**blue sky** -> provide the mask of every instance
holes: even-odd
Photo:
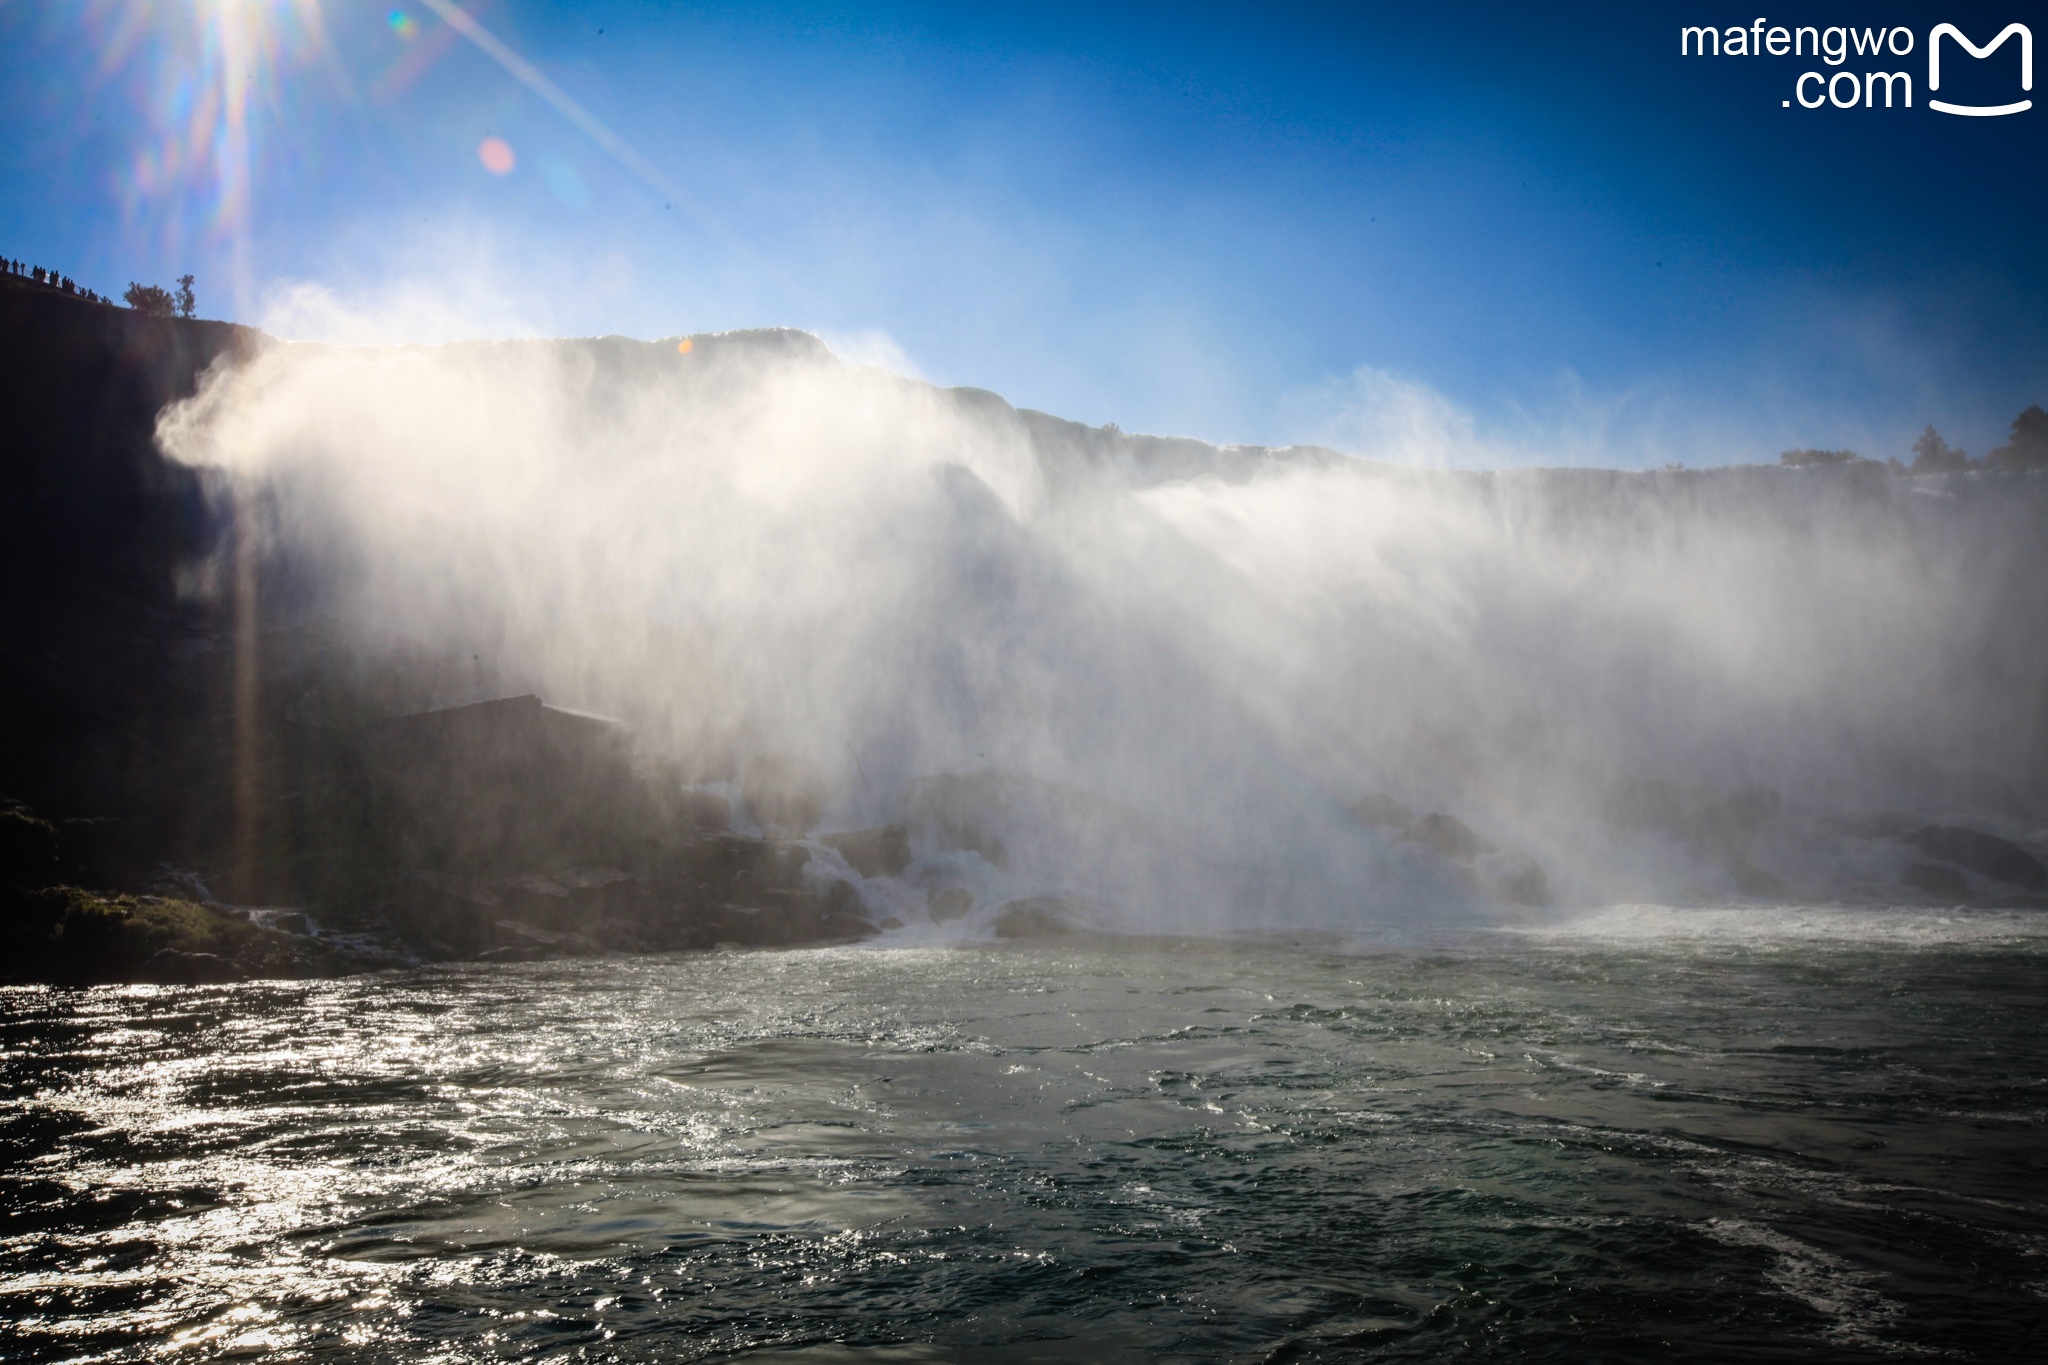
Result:
[[[1383,453],[1419,427],[1422,451],[1469,463],[1720,463],[1813,443],[1900,455],[1925,422],[1980,454],[2026,402],[2048,401],[2047,107],[2000,119],[1949,117],[1925,109],[1926,33],[1947,20],[1982,42],[2016,19],[2048,38],[2048,6],[1860,5],[1764,13],[1771,25],[1905,26],[1915,48],[1880,65],[1915,76],[1915,109],[1785,108],[1800,71],[1871,70],[1873,60],[1677,55],[1683,24],[1749,25],[1758,14],[1709,6],[741,6],[462,0],[479,23],[590,116],[582,127],[443,21],[435,3],[328,0],[0,1],[0,254],[57,266],[103,292],[193,271],[205,311],[298,333],[430,338],[471,332],[639,335],[787,323],[821,332],[846,352],[1090,422],[1234,441],[1318,440]],[[1992,102],[2018,81],[2017,43],[1978,63],[1951,52],[1942,93]],[[512,170],[494,175],[478,154],[487,137],[512,150]]]

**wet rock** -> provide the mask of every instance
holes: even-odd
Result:
[[[556,873],[552,880],[573,896],[601,892],[609,888],[635,880],[632,874],[621,869],[609,867],[575,867]]]
[[[144,983],[193,985],[231,982],[245,979],[245,973],[234,961],[215,954],[166,948],[156,953],[145,962],[135,979]]]
[[[1908,836],[1905,842],[1924,854],[1986,877],[2032,890],[2048,888],[2048,871],[2027,851],[2004,839],[1967,828],[1929,825]]]
[[[523,944],[556,949],[566,942],[567,936],[524,921],[513,919],[501,919],[494,922],[494,928],[510,938],[513,944]]]
[[[17,802],[0,802],[0,890],[16,888],[42,888],[56,879],[59,867],[58,833],[54,824],[37,816],[30,808]]]
[[[674,797],[676,821],[686,829],[702,831],[722,831],[730,828],[732,816],[731,803],[726,797],[714,793],[689,790],[683,790]]]
[[[1455,862],[1469,863],[1482,855],[1497,852],[1495,846],[1477,834],[1456,817],[1441,813],[1430,813],[1413,822],[1402,836],[1403,841],[1418,843]]]
[[[852,867],[864,877],[899,876],[912,860],[908,831],[903,825],[890,825],[871,829],[828,836],[822,841],[840,853]]]
[[[270,927],[289,934],[304,936],[312,934],[314,930],[310,920],[303,912],[286,910],[274,913],[269,918]]]
[[[999,774],[939,774],[921,779],[913,786],[910,801],[911,815],[925,836],[945,848],[976,853],[997,869],[1009,870],[1011,857],[1005,843],[990,827],[1002,803],[1003,785]]]
[[[544,862],[593,860],[606,856],[627,829],[644,827],[650,817],[646,789],[632,773],[626,727],[618,721],[545,704],[537,695],[523,695],[421,712],[377,723],[370,732],[367,761],[378,808],[389,813],[393,835],[403,860],[416,866],[465,871],[527,869]]]
[[[846,942],[857,941],[875,936],[881,931],[862,916],[851,914],[827,914],[819,923],[817,940],[829,942]]]
[[[559,926],[568,922],[575,914],[569,890],[554,879],[537,874],[527,873],[501,879],[492,888],[519,917],[539,923]]]
[[[1532,857],[1519,851],[1482,856],[1475,869],[1475,878],[1482,893],[1492,900],[1525,907],[1546,907],[1554,904],[1544,868]]]
[[[946,888],[932,895],[928,900],[930,918],[936,923],[943,923],[964,918],[971,912],[974,902],[974,896],[967,888],[955,886]]]
[[[798,839],[815,827],[822,814],[828,793],[826,783],[814,765],[793,755],[764,755],[748,761],[741,775],[742,800],[751,818],[772,836]]]
[[[1970,898],[1970,888],[1963,874],[1953,867],[1927,863],[1913,863],[1903,870],[1899,879],[1902,885],[1943,900],[1962,901]]]
[[[1414,812],[1402,802],[1385,793],[1376,793],[1362,798],[1347,808],[1347,813],[1357,823],[1367,828],[1406,830],[1415,820]]]
[[[1052,895],[1024,898],[1006,903],[997,910],[991,925],[995,938],[1011,940],[1024,940],[1066,937],[1083,932],[1087,928],[1080,903],[1063,896]]]
[[[827,887],[823,897],[822,909],[825,916],[844,915],[859,915],[862,908],[860,896],[852,884],[842,879],[836,879]]]
[[[1739,894],[1760,899],[1782,899],[1790,894],[1790,888],[1780,879],[1745,859],[1738,858],[1730,861],[1728,871]]]
[[[1879,812],[1854,816],[1829,818],[1821,822],[1826,828],[1855,837],[1869,839],[1904,840],[1920,823],[1911,816],[1896,812]]]
[[[904,922],[895,916],[886,916],[879,923],[878,928],[883,931],[890,931],[899,930],[905,927]]]
[[[588,923],[605,917],[631,913],[636,907],[641,888],[639,879],[622,869],[604,866],[571,867],[554,874],[552,880],[563,888],[576,908],[579,922]]]
[[[1781,814],[1782,802],[1777,792],[1767,787],[1747,787],[1725,796],[1665,781],[1640,781],[1627,785],[1610,805],[1609,818],[1622,827],[1652,830],[1690,847],[1697,855],[1714,860],[1745,858],[1756,836]]]
[[[521,963],[545,960],[553,956],[552,949],[540,944],[512,944],[493,948],[477,954],[473,960],[480,962],[497,963]]]
[[[411,885],[443,897],[481,907],[495,907],[501,904],[500,898],[487,886],[459,876],[431,871],[418,871],[404,874],[403,880]]]
[[[467,955],[492,945],[494,937],[489,925],[505,911],[505,901],[489,887],[459,876],[432,871],[416,871],[401,875],[395,887],[391,912],[392,928],[409,942],[440,941]]]

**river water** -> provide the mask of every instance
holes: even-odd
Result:
[[[19,1360],[186,1358],[699,1360],[1846,1360],[1914,1355],[2009,1362],[2048,1339],[2048,918],[1998,912],[1603,911],[1546,928],[1387,942],[1302,938],[836,949],[442,968],[335,981],[1,993],[0,1354]]]

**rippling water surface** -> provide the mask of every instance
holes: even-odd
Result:
[[[704,1359],[759,1354],[809,1360],[1842,1359],[1919,1354],[2014,1361],[2048,1340],[2048,921],[2019,914],[1608,911],[1557,929],[1395,945],[1269,940],[752,953],[433,970],[332,982],[1,992],[0,1349],[10,1359],[185,1357]]]

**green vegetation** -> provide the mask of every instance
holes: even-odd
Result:
[[[1884,462],[1887,468],[1919,475],[1978,472],[2021,473],[2048,469],[2048,411],[2037,404],[2029,406],[2012,421],[2008,442],[1977,460],[1960,448],[1950,446],[1931,423],[1913,443],[1910,466],[1893,459]],[[1879,464],[1849,449],[1835,450],[1800,448],[1782,452],[1779,463],[1786,468],[1821,468]]]
[[[2007,444],[1995,449],[1985,458],[1986,468],[2011,472],[2048,469],[2048,413],[2039,404],[2030,406],[2013,420]]]
[[[1913,445],[1914,459],[1909,468],[1914,474],[1960,472],[1973,468],[1973,462],[1964,450],[1949,446],[1930,423]]]
[[[131,282],[123,296],[125,302],[135,310],[152,316],[169,317],[174,315],[175,302],[171,293],[157,286]]]
[[[58,883],[62,834],[71,827],[52,824],[18,801],[0,801],[0,980],[50,982],[77,985],[150,980],[183,981],[306,976],[332,969],[334,953],[320,945],[251,923],[237,915],[175,897],[100,892]]]
[[[6,977],[77,985],[155,979],[231,978],[308,975],[300,945],[292,938],[192,902],[157,896],[97,893],[66,885],[8,893],[0,910],[0,952],[5,952]]]
[[[2048,412],[2037,404],[2028,407],[2012,421],[2007,443],[1993,450],[1981,460],[1972,459],[1963,449],[1949,446],[1932,425],[1928,426],[1912,447],[1915,455],[1909,471],[1916,474],[1968,472],[1975,470],[2014,473],[2048,469]]]
[[[1829,450],[1801,448],[1783,452],[1780,457],[1780,465],[1789,468],[1835,467],[1869,462],[1852,449]]]

